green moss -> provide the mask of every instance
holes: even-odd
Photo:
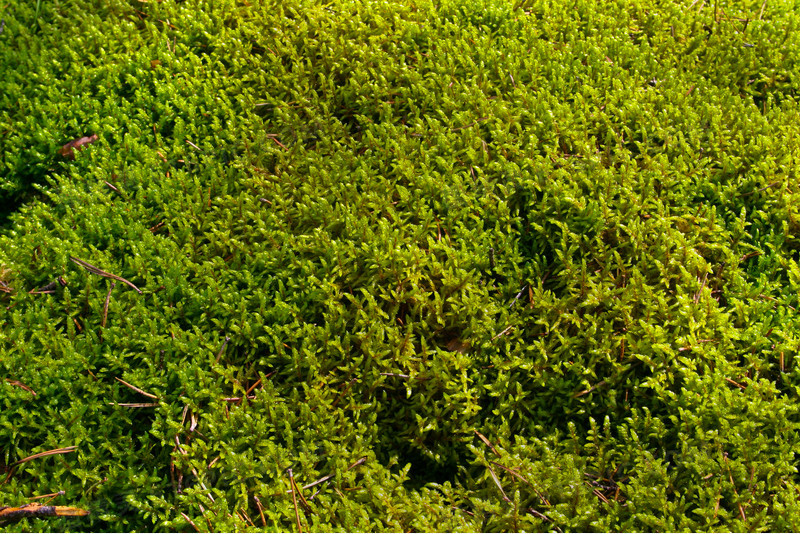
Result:
[[[0,42],[0,204],[8,206],[0,246],[0,505],[15,506],[60,491],[51,504],[90,509],[89,517],[25,519],[3,527],[16,530],[296,530],[358,531],[653,530],[797,530],[797,384],[799,250],[797,16],[789,4],[631,2],[333,2],[62,2],[2,7]],[[94,134],[99,137],[70,160],[58,155],[65,142]],[[112,277],[85,269],[70,258],[84,260]],[[31,455],[66,447],[76,450],[28,459]]]

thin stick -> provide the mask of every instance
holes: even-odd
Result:
[[[290,479],[290,485],[293,503],[297,527],[298,534],[302,534],[302,526],[300,520],[296,495],[295,490],[296,485],[295,485],[291,468],[288,471]]]
[[[493,341],[502,336],[506,335],[515,328],[514,327],[513,325],[507,327],[502,331],[491,339]]]
[[[249,395],[255,388],[261,384],[262,380],[259,378],[256,383],[255,383],[246,391],[246,395]]]
[[[200,530],[196,525],[185,513],[181,512],[180,511],[180,515],[182,515],[187,522],[192,525],[193,528],[198,532],[200,532]]]
[[[734,380],[725,377],[724,380],[733,385],[743,390],[747,388],[743,385],[734,381]]]
[[[368,457],[364,456],[358,460],[353,463],[349,466],[348,465],[347,472],[355,467],[356,467],[365,463]]]
[[[19,381],[6,378],[5,381],[13,386],[14,386],[18,387],[30,393],[34,396],[37,396],[37,393],[31,388]]]
[[[151,399],[158,400],[158,398],[156,395],[150,394],[125,381],[117,377],[114,378],[121,383],[133,390]]]
[[[705,287],[707,281],[708,273],[706,272],[702,281],[700,288],[696,294],[695,294],[693,299],[695,304],[697,304],[698,303],[701,296],[702,291]]]
[[[499,458],[501,455],[491,442],[481,433],[476,430],[474,430],[475,433]]]
[[[255,524],[254,523],[249,517],[244,509],[242,509],[236,512],[239,514],[242,519],[243,519],[253,527],[255,528]]]
[[[32,497],[31,496],[31,500],[36,500],[48,498],[51,500],[56,497],[58,496],[65,495],[65,491],[64,490],[60,490],[60,491],[53,493],[38,496]]]
[[[390,376],[402,378],[406,379],[410,378],[410,375],[403,374],[397,373],[388,373],[384,372],[379,374],[382,376]]]
[[[515,470],[493,461],[489,461],[493,464],[503,469],[515,477],[527,484],[531,486],[536,493],[540,500],[547,506],[551,505],[547,498],[530,482],[523,477]]]
[[[230,340],[230,337],[226,336],[224,341],[218,353],[216,359],[217,364],[224,352],[226,346]]]
[[[57,286],[57,281],[52,281],[44,286],[29,291],[29,294],[53,294]]]
[[[300,500],[299,503],[302,507],[307,515],[312,513],[311,508],[297,484],[293,477],[292,477],[291,481],[294,486],[296,493]]]
[[[589,388],[574,395],[573,398],[577,398],[581,397],[590,393],[596,389],[605,385],[606,381],[604,380]]]
[[[336,476],[332,474],[323,477],[317,480],[302,487],[303,491],[314,487],[333,478]],[[359,459],[348,466],[347,471],[365,463],[368,457],[364,456]],[[291,490],[286,490],[283,494],[291,493]],[[272,496],[278,496],[282,494],[279,493]]]
[[[101,328],[105,328],[107,321],[108,309],[110,302],[111,294],[116,285],[116,282],[112,282],[108,292],[104,303],[103,312],[103,317],[101,323]]]
[[[72,256],[69,256],[70,260],[79,265],[88,271],[94,274],[122,282],[126,284],[135,290],[140,294],[143,292],[131,282],[119,276],[104,271],[82,260]]]
[[[251,400],[255,399],[255,395],[249,395],[245,397],[226,397],[221,399],[227,402],[239,402],[243,400],[245,398],[249,400]]]
[[[77,446],[68,446],[70,447],[61,448],[43,452],[32,455],[16,462],[12,466],[16,466],[29,461],[36,459],[53,455],[66,454],[77,450]]]
[[[502,494],[503,500],[507,502],[512,502],[505,493],[499,480],[493,469],[489,465],[487,467],[494,482]]]
[[[211,532],[213,531],[213,528],[209,519],[206,515],[205,513],[205,509],[202,505],[198,505],[201,512],[201,514],[206,521],[208,526],[208,531]]]
[[[265,517],[263,512],[263,508],[259,499],[258,496],[254,495],[254,499],[258,508],[261,520],[264,527],[266,528],[266,522]]]
[[[501,468],[523,482],[529,485],[534,486],[520,474],[513,469],[510,468],[496,462],[490,461],[494,465]]]
[[[275,137],[269,137],[273,140],[271,141],[275,142],[275,143],[286,151],[290,150],[289,149]]]

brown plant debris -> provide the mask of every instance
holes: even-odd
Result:
[[[88,516],[90,511],[78,508],[65,506],[49,506],[36,503],[32,503],[17,507],[0,507],[0,524],[8,521],[12,521],[28,517],[75,517]]]
[[[100,138],[95,134],[92,135],[75,139],[67,143],[59,150],[59,154],[66,159],[73,160],[75,159],[75,152],[82,149],[86,145],[96,142]]]

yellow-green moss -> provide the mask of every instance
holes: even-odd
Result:
[[[20,505],[59,491],[51,503],[88,509],[87,518],[26,519],[3,528],[40,531],[255,530],[303,530],[354,531],[797,530],[798,366],[798,118],[798,16],[789,3],[631,1],[286,1],[65,1],[12,2],[0,10],[0,195],[9,215],[0,235],[0,262],[14,274],[14,291],[0,297],[0,506]],[[58,155],[64,143],[93,134],[99,138],[70,160]]]

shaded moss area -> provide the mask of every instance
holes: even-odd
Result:
[[[9,216],[0,238],[0,506],[19,506],[54,492],[53,504],[90,510],[86,518],[26,518],[2,528],[29,531],[275,530],[382,531],[797,530],[800,526],[797,467],[800,214],[798,72],[800,18],[789,5],[734,3],[544,1],[284,2],[66,1],[6,5],[0,13],[0,191]],[[71,161],[58,153],[66,142],[97,134]]]

